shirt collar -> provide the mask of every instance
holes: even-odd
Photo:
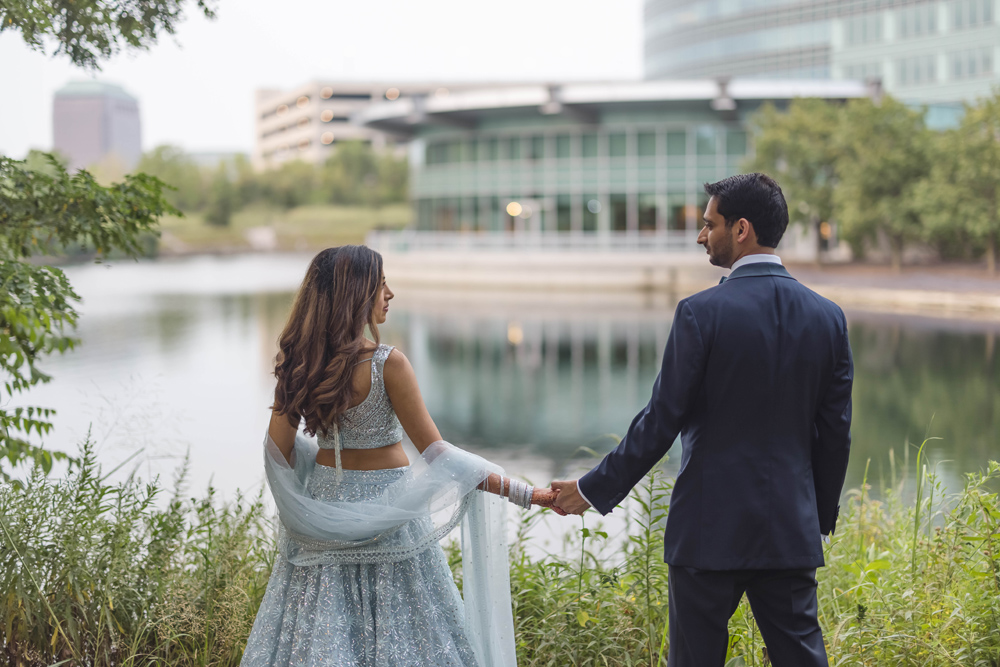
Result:
[[[777,255],[771,254],[751,254],[743,257],[738,260],[732,265],[731,270],[732,271],[742,266],[758,263],[774,263],[779,265],[783,265],[782,260]]]

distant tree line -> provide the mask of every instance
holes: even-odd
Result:
[[[916,244],[936,250],[943,259],[972,259],[985,257],[989,272],[995,275],[1000,248],[1000,88],[991,96],[967,107],[959,127],[937,132],[926,127],[925,114],[891,98],[850,100],[845,106],[816,99],[795,99],[785,111],[766,105],[752,120],[756,150],[747,168],[772,174],[780,182],[788,200],[791,219],[815,226],[817,233],[824,222],[836,222],[841,236],[850,243],[857,257],[874,247],[886,247],[896,270],[902,265],[904,249]]]
[[[333,154],[321,165],[297,161],[286,162],[277,168],[262,172],[254,171],[245,155],[221,161],[216,167],[205,167],[178,148],[171,146],[160,146],[144,154],[136,170],[157,177],[176,189],[167,193],[168,201],[182,211],[203,213],[206,223],[221,226],[228,225],[233,213],[248,205],[261,204],[287,209],[310,204],[329,204],[377,206],[405,201],[407,197],[408,173],[407,160],[387,152],[377,152],[364,142],[352,141],[338,144]]]

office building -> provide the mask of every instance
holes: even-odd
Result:
[[[69,83],[55,93],[53,105],[53,150],[68,159],[70,170],[89,167],[107,160],[118,160],[122,169],[129,170],[137,164],[141,156],[141,128],[138,101],[118,85],[95,81],[75,81]]]
[[[1000,24],[997,20],[997,0],[645,0],[644,47],[645,77],[651,79],[722,77],[816,79],[880,79],[885,91],[904,101],[947,109],[989,94],[1000,81]]]

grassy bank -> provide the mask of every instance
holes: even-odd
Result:
[[[10,665],[141,665],[237,665],[275,558],[271,527],[259,497],[220,504],[210,490],[195,500],[175,491],[167,502],[153,502],[166,489],[134,480],[114,487],[101,480],[90,445],[83,447],[83,467],[61,482],[34,473],[24,488],[5,487],[0,494],[0,641]],[[1000,508],[992,488],[1000,478],[1000,466],[992,462],[984,474],[970,476],[963,491],[948,497],[918,458],[917,498],[903,501],[901,478],[874,500],[866,488],[849,492],[837,533],[827,549],[828,567],[820,571],[820,613],[833,665],[996,666],[1000,657]],[[540,513],[525,513],[511,556],[511,574],[520,665],[665,665],[667,606],[666,566],[662,562],[662,522],[669,498],[670,480],[654,472],[633,493],[628,514],[629,537],[621,547],[609,547],[592,514],[568,542],[565,554],[535,561],[527,556],[527,530]],[[731,622],[731,664],[763,665],[762,642],[745,601]],[[461,580],[455,546],[448,549]]]
[[[319,205],[280,209],[258,204],[250,206],[233,214],[231,224],[225,227],[217,227],[206,224],[201,213],[190,213],[182,217],[165,217],[161,222],[160,252],[167,254],[211,252],[232,252],[266,249],[289,251],[313,250],[348,243],[362,243],[367,233],[374,229],[397,229],[406,225],[412,216],[409,204],[396,204],[375,208],[358,206]],[[258,244],[266,245],[273,240],[274,248],[254,246],[255,235]]]

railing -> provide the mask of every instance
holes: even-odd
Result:
[[[369,232],[366,241],[367,245],[381,252],[440,251],[473,251],[516,252],[531,251],[564,252],[705,252],[697,243],[698,230],[682,231],[646,232],[452,232],[410,230]]]

